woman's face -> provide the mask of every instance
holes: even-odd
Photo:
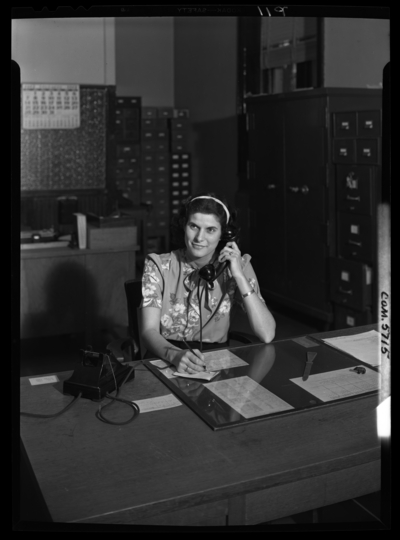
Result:
[[[195,259],[200,262],[208,263],[212,257],[220,240],[222,232],[221,225],[217,216],[214,214],[195,213],[190,216],[184,229],[185,235],[185,242],[187,249],[187,253],[191,261]]]

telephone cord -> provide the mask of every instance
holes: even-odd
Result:
[[[117,394],[113,396],[108,393],[105,394],[105,397],[112,400],[112,401],[103,406],[99,403],[99,408],[96,413],[96,417],[100,420],[106,423],[114,425],[123,425],[127,424],[136,419],[140,412],[140,410],[138,406],[135,402],[122,399],[118,397],[121,389],[131,374],[134,369],[134,367],[131,368],[120,387],[118,389],[116,382],[114,373],[111,362],[109,360],[112,372],[113,372]],[[113,404],[115,401],[119,401],[128,405],[133,408],[133,415],[127,420],[123,422],[118,422],[112,421],[108,419],[103,415],[102,410],[103,410]]]
[[[30,413],[21,411],[20,414],[22,416],[32,417],[39,418],[54,418],[59,416],[65,412],[70,408],[78,401],[82,394],[80,392],[67,406],[60,411],[54,414],[49,415],[41,414]]]

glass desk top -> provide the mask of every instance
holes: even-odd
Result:
[[[297,412],[379,392],[380,384],[380,374],[378,369],[328,345],[318,339],[308,336],[299,340],[301,343],[291,340],[267,344],[253,344],[222,350],[209,351],[205,353],[207,363],[212,371],[211,381],[176,376],[174,368],[158,369],[168,365],[161,360],[148,360],[144,362],[147,368],[151,371],[183,402],[189,407],[213,429],[217,430]],[[315,357],[307,365],[308,353],[316,353]],[[302,379],[308,369],[308,378]]]

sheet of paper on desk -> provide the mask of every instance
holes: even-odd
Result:
[[[354,368],[347,368],[339,370],[311,375],[305,382],[302,377],[290,379],[291,381],[299,386],[322,401],[326,402],[357,395],[378,390],[380,387],[380,374],[377,372],[368,368],[364,374],[359,374],[350,370]]]
[[[243,360],[229,350],[224,349],[222,350],[210,351],[204,353],[207,371],[214,371],[248,365],[248,363]]]
[[[380,333],[372,329],[371,331],[349,336],[336,337],[323,339],[323,341],[332,346],[350,354],[359,360],[360,360],[373,366],[377,366],[381,364],[380,347]]]
[[[293,407],[263,387],[247,376],[244,376],[205,384],[205,387],[211,391],[228,404],[245,418],[252,418],[286,410],[293,409]]]
[[[218,373],[214,371],[212,372],[200,372],[197,374],[178,373],[174,368],[167,367],[167,368],[162,370],[163,374],[168,378],[173,378],[180,377],[192,379],[199,379],[209,381],[213,379]],[[165,368],[168,364],[162,360],[155,360],[150,362],[157,367],[161,368]]]
[[[168,395],[151,398],[140,400],[136,400],[135,402],[139,407],[141,413],[148,412],[170,408],[182,405],[182,403],[172,394],[168,394]]]
[[[160,359],[161,360],[153,360],[149,362],[158,368],[162,368],[162,373],[168,378],[174,378],[176,377],[175,372],[176,372],[175,368],[173,368],[167,367],[168,363]]]

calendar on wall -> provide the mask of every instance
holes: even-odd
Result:
[[[80,98],[79,85],[75,84],[53,84],[49,85],[41,84],[22,84],[22,107],[23,129],[65,129],[78,128],[80,125]]]
[[[69,84],[22,84],[21,89],[21,191],[57,190],[104,189],[106,184],[106,166],[109,89],[104,86]]]

